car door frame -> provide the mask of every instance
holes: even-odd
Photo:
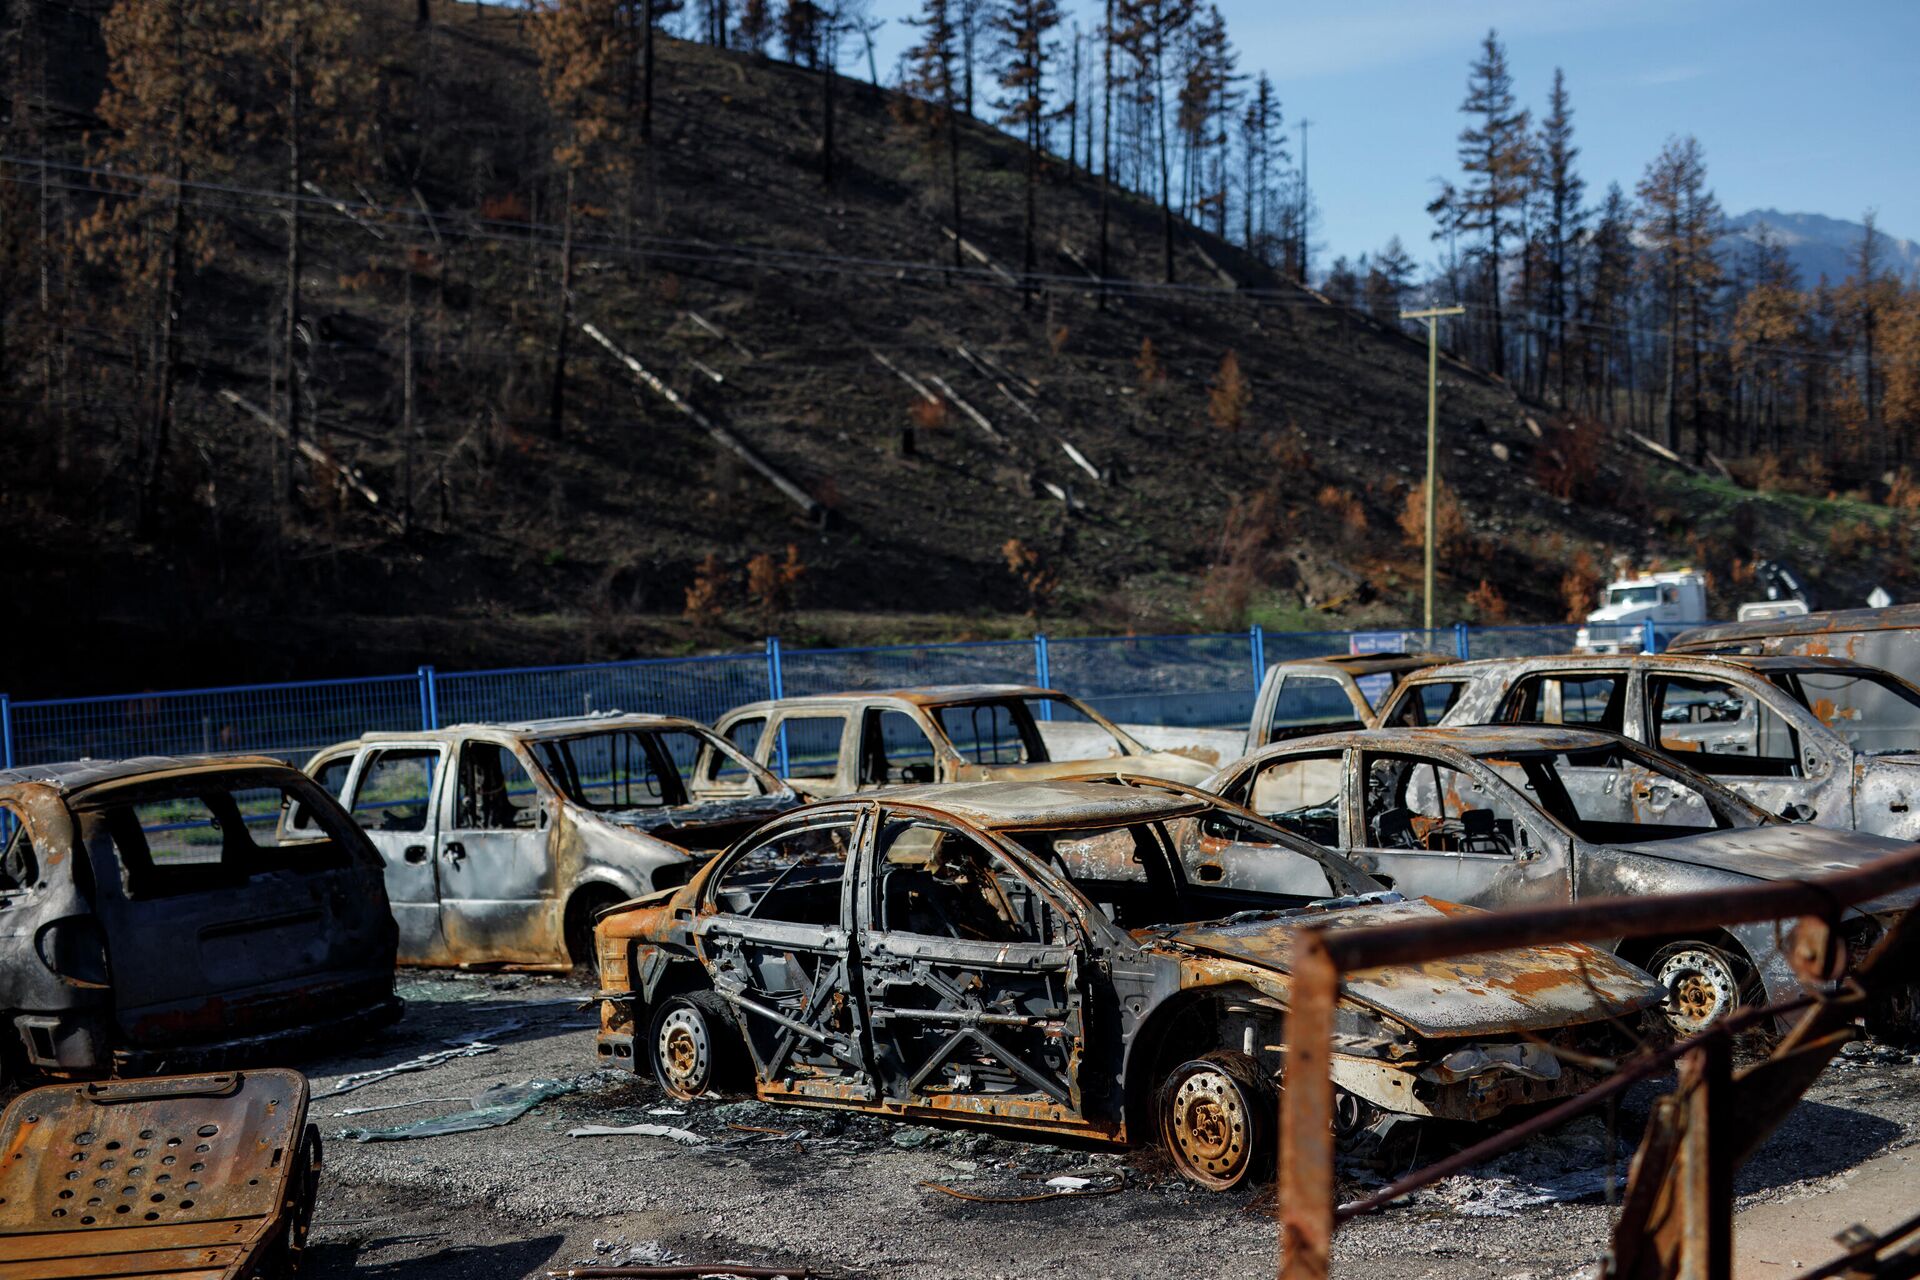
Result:
[[[967,1114],[987,1120],[1107,1130],[1115,1126],[1086,1113],[1088,1054],[1094,1019],[1086,978],[1086,955],[1091,935],[1075,896],[1007,843],[944,812],[913,805],[872,804],[854,908],[854,947],[859,957],[860,998],[870,1038],[877,1043],[880,1026],[896,1008],[876,999],[877,975],[891,966],[926,967],[938,964],[1013,974],[1057,973],[1063,998],[1062,1020],[1079,1051],[1067,1050],[1064,1089],[1048,1082],[984,1028],[993,1024],[954,1010],[957,1030],[893,1096],[894,1081],[879,1080],[878,1048],[872,1050],[876,1083],[888,1093],[887,1102],[916,1112],[946,1115]],[[876,916],[879,904],[878,841],[888,820],[895,816],[924,822],[976,843],[1026,881],[1030,890],[1057,915],[1071,937],[1064,943],[1014,943],[942,937],[881,929]],[[913,1092],[967,1038],[1035,1089],[1025,1094],[930,1094]],[[950,1002],[967,994],[946,982],[934,986]],[[1046,1095],[1052,1102],[1035,1102],[1034,1093]]]
[[[1784,816],[1790,806],[1804,803],[1821,825],[1853,828],[1853,798],[1847,780],[1852,777],[1853,748],[1788,693],[1750,670],[1706,664],[1674,664],[1639,671],[1640,681],[1629,713],[1637,721],[1628,736],[1645,748],[1713,779],[1769,813]],[[1796,775],[1781,776],[1729,774],[1700,768],[1694,752],[1672,752],[1662,745],[1651,702],[1651,681],[1662,677],[1699,683],[1723,683],[1740,691],[1781,719],[1795,735]]]
[[[833,799],[855,793],[857,780],[856,728],[865,704],[828,703],[799,706],[777,704],[767,709],[765,723],[753,758],[806,800]],[[778,761],[784,726],[789,720],[826,719],[834,717],[842,718],[842,729],[836,761],[836,772],[829,778],[793,778],[779,767]]]
[[[1477,759],[1422,744],[1370,744],[1351,747],[1347,772],[1347,798],[1341,827],[1346,840],[1342,853],[1362,869],[1409,897],[1435,897],[1476,906],[1552,904],[1570,901],[1573,889],[1572,841],[1522,793]],[[1366,779],[1363,764],[1368,754],[1411,757],[1470,776],[1502,795],[1516,820],[1516,850],[1508,855],[1411,849],[1388,849],[1355,842],[1366,834]],[[1448,888],[1416,884],[1403,872],[1438,865],[1428,860],[1455,859],[1455,880],[1463,880],[1468,858],[1493,869],[1473,894],[1460,893],[1458,884]],[[1518,848],[1519,826],[1524,826],[1530,839],[1524,854]],[[1522,867],[1534,868],[1530,873],[1501,874]],[[1519,892],[1501,892],[1502,886],[1518,886]]]
[[[399,932],[398,964],[439,966],[450,961],[443,927],[437,852],[440,827],[440,808],[451,752],[445,739],[423,736],[417,739],[398,738],[359,745],[339,803],[381,856],[389,904]],[[393,751],[433,751],[439,756],[428,800],[426,827],[420,832],[387,832],[370,829],[360,822],[353,804],[369,762],[378,754]],[[408,837],[403,840],[381,837]],[[417,848],[420,857],[411,856]]]
[[[690,927],[693,948],[717,993],[730,1004],[738,1017],[760,1096],[797,1100],[828,1100],[862,1107],[877,1099],[853,927],[855,886],[868,851],[875,804],[861,803],[797,812],[768,824],[730,850],[706,878]],[[848,825],[847,864],[842,876],[838,925],[821,926],[743,916],[718,909],[716,893],[730,866],[766,844],[807,828],[842,822]],[[828,961],[816,970],[808,996],[792,1010],[778,1009],[765,993],[742,981],[738,990],[728,990],[716,979],[721,967],[714,936],[730,934],[743,936],[741,945],[806,950]],[[797,1073],[784,1081],[779,1074],[801,1039],[811,1039],[854,1075],[852,1079]],[[756,1017],[781,1029],[771,1058],[762,1057],[747,1019]],[[840,1007],[850,1010],[851,1034],[823,1029],[825,1019]],[[838,991],[850,995],[843,1007],[830,998]]]
[[[497,739],[483,734],[472,734],[450,742],[440,788],[437,830],[434,846],[442,933],[453,962],[561,966],[569,963],[561,915],[566,895],[549,845],[556,818],[556,797],[543,772],[518,741]],[[532,828],[469,828],[457,826],[459,774],[465,749],[476,744],[504,749],[517,762],[534,788],[537,815]],[[516,859],[524,852],[533,869],[531,897],[516,893],[523,885],[506,884],[509,895],[487,896],[467,892],[484,886],[472,882],[479,872],[465,864],[503,853]]]

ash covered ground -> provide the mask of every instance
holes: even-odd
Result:
[[[407,1017],[373,1042],[304,1065],[318,1095],[348,1075],[482,1039],[498,1047],[315,1100],[311,1114],[328,1141],[309,1274],[418,1280],[533,1277],[567,1266],[728,1260],[811,1268],[834,1276],[1262,1276],[1276,1271],[1276,1229],[1270,1190],[1219,1195],[1185,1184],[1151,1153],[1058,1148],[961,1128],[941,1129],[747,1102],[672,1103],[648,1078],[602,1068],[594,1055],[590,987],[556,978],[406,974]],[[1612,1121],[1599,1114],[1345,1228],[1337,1236],[1336,1272],[1379,1280],[1573,1277],[1588,1269],[1606,1244],[1609,1177],[1617,1186],[1657,1087],[1633,1091]],[[1740,1275],[1791,1276],[1831,1257],[1830,1234],[1856,1220],[1886,1228],[1920,1200],[1920,1053],[1862,1042],[1833,1066],[1738,1180]],[[399,1128],[467,1114],[476,1105],[514,1107],[544,1097],[510,1124],[401,1140],[354,1141],[342,1132]],[[640,1124],[678,1132],[568,1137],[570,1129]],[[1348,1163],[1344,1191],[1358,1190],[1396,1170]],[[930,1182],[973,1197],[1056,1197],[988,1204],[949,1195]],[[1413,1153],[1423,1162],[1446,1151],[1438,1134]]]

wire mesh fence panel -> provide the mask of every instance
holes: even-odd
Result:
[[[1116,722],[1184,727],[1244,726],[1252,710],[1255,689],[1252,642],[1248,632],[1205,635],[1050,639],[1047,644],[1049,680],[1052,686],[1081,699]]]
[[[434,681],[439,724],[514,722],[615,711],[679,715],[710,723],[734,706],[767,698],[771,688],[765,655],[748,654],[674,659],[647,659],[613,663],[437,674]]]
[[[782,649],[780,657],[783,695],[788,696],[939,685],[990,684],[1035,684],[1038,678],[1035,642],[1023,640],[972,642],[935,645],[806,650]]]
[[[87,758],[104,759],[217,752],[244,752],[274,755],[299,763],[320,747],[376,729],[406,730],[421,726],[423,711],[421,678],[411,675],[137,694],[65,700],[23,701],[11,704],[13,759],[17,765]]]
[[[1644,645],[1644,628],[1636,622],[1628,624],[1574,624],[1522,627],[1481,627],[1471,629],[1469,641],[1470,656],[1475,659],[1502,657],[1541,656],[1574,652],[1581,633],[1586,631],[1589,649],[1611,652],[1639,653]]]

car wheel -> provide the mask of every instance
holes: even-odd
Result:
[[[1274,1090],[1250,1056],[1222,1050],[1183,1063],[1173,1070],[1159,1091],[1156,1108],[1161,1140],[1178,1171],[1188,1179],[1212,1190],[1225,1191],[1272,1175],[1277,1102]]]
[[[601,911],[622,901],[619,894],[605,890],[585,889],[574,894],[567,904],[564,925],[565,943],[571,963],[575,966],[578,976],[589,978],[598,986],[600,982],[599,959],[595,936],[595,917]]]
[[[1743,1002],[1741,974],[1742,966],[1723,949],[1701,941],[1684,941],[1663,946],[1654,955],[1647,968],[1669,993],[1665,1005],[1666,1017],[1675,1034],[1682,1037],[1698,1034],[1738,1009]]]
[[[730,1010],[725,1001],[713,993],[702,991],[675,997],[663,1003],[652,1019],[648,1050],[655,1077],[669,1097],[688,1101],[710,1092],[722,1092],[734,1088],[740,1076],[742,1048]]]

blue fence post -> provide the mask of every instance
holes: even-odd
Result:
[[[0,767],[11,769],[14,765],[14,746],[10,696],[0,692]]]
[[[1657,633],[1653,618],[1643,620],[1643,651],[1650,654],[1658,652]]]
[[[1456,652],[1459,659],[1464,661],[1470,659],[1470,628],[1463,622],[1456,622],[1454,629],[1455,633]]]
[[[421,726],[423,731],[431,731],[439,728],[439,722],[435,668],[431,665],[421,665],[417,670],[420,687]]]
[[[1050,663],[1047,637],[1042,633],[1037,633],[1033,636],[1036,683],[1041,688],[1051,688]],[[1050,721],[1052,717],[1052,705],[1050,701],[1042,701],[1039,705],[1039,719]]]
[[[1257,693],[1263,681],[1266,665],[1264,655],[1264,634],[1262,626],[1256,623],[1249,628],[1249,640],[1253,677],[1253,686]]]
[[[774,699],[784,698],[784,689],[781,659],[781,646],[778,636],[769,636],[766,640],[766,653],[770,696]],[[784,779],[789,774],[788,740],[786,727],[783,722],[777,730],[777,774]]]

